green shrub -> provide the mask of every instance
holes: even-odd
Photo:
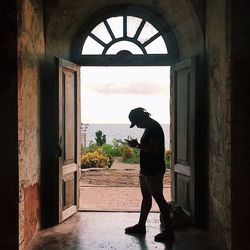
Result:
[[[100,148],[93,152],[88,152],[82,155],[81,160],[81,168],[107,168],[111,166],[111,162],[109,157],[100,149]]]
[[[90,146],[82,150],[82,168],[99,167],[103,167],[105,164],[105,167],[111,167],[111,166],[113,162],[113,157],[121,156],[123,162],[134,164],[139,163],[139,150],[136,148],[132,148],[124,141],[120,139],[114,139],[111,144],[106,144],[106,143],[99,146],[98,145],[93,143],[89,145]],[[107,157],[109,160],[109,162],[103,163]]]
[[[170,164],[171,154],[171,150],[169,149],[165,151],[165,160],[166,168],[169,169],[170,169]]]
[[[94,152],[101,147],[99,146],[98,145],[93,143],[94,144],[90,144],[89,147],[88,147],[84,150],[87,152]]]
[[[132,148],[132,155],[128,158],[125,160],[124,161],[124,162],[132,164],[136,164],[140,162],[139,156],[140,154],[138,149],[136,148]]]
[[[95,134],[96,136],[95,141],[96,139],[96,144],[99,146],[101,146],[106,143],[106,134],[105,136],[101,130],[98,130]]]
[[[108,144],[103,144],[101,147],[102,152],[109,158],[110,162],[109,166],[110,168],[113,162],[113,156],[112,149],[112,145]]]
[[[113,139],[112,144],[113,156],[121,156],[121,146],[125,144],[125,142],[120,139]]]
[[[95,167],[100,167],[104,166],[110,168],[113,162],[113,157],[121,156],[122,157],[122,161],[128,163],[132,164],[136,164],[139,163],[139,150],[136,148],[132,148],[124,141],[120,139],[114,139],[111,144],[102,144],[102,146],[98,146],[97,144],[90,144],[88,148],[82,149],[82,168]],[[165,151],[165,160],[166,168],[169,169],[170,167],[171,150],[169,149]],[[89,153],[93,153],[94,154],[89,154]],[[102,155],[101,157],[98,155]],[[108,157],[108,161],[105,160],[107,160]],[[102,163],[105,162],[106,161],[106,163]],[[90,159],[85,159],[88,158]]]
[[[116,147],[115,149],[113,145],[109,144],[103,144],[101,147],[104,152],[109,155],[113,157],[115,156],[119,156],[119,151],[117,151]]]
[[[135,148],[131,148],[131,147],[125,144],[122,144],[120,148],[122,159],[123,162],[134,164],[135,163],[139,163],[139,150]]]

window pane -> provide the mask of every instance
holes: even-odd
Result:
[[[119,16],[120,17],[114,17],[107,19],[107,21],[115,37],[115,38],[119,38],[123,36],[123,17]]]
[[[147,22],[146,22],[138,38],[138,40],[142,43],[146,42],[148,40],[157,33],[158,33],[158,30],[155,29],[153,25]]]
[[[94,28],[91,33],[93,34],[101,40],[106,43],[108,43],[112,40],[110,35],[106,27],[103,22],[101,23]]]
[[[136,33],[137,29],[138,29],[140,24],[142,20],[143,19],[132,16],[127,16],[127,36],[130,37],[134,37],[134,36]]]
[[[96,55],[101,55],[103,51],[104,47],[95,41],[95,40],[88,36],[83,46],[82,52],[83,56],[84,54],[87,55],[93,54]]]
[[[145,48],[148,54],[166,54],[168,53],[166,45],[162,37],[160,36],[148,45]]]
[[[143,53],[139,47],[135,44],[131,42],[127,41],[121,41],[119,42],[118,42],[111,46],[108,50],[106,54],[113,55],[117,54],[120,51],[125,50],[129,51],[133,54],[143,54]]]

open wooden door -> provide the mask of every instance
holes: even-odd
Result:
[[[190,215],[193,222],[195,221],[196,194],[195,181],[196,183],[195,168],[197,167],[195,164],[195,103],[196,95],[195,97],[196,81],[196,59],[192,58],[179,63],[175,65],[171,68],[171,119],[172,157],[171,161],[172,175],[172,196],[174,201],[185,209]]]
[[[58,194],[59,198],[58,211],[59,218],[58,219],[59,223],[66,219],[78,211],[80,167],[80,67],[68,61],[59,58],[55,58],[55,62],[57,67],[58,87],[58,154]]]

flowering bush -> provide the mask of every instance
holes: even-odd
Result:
[[[81,167],[84,168],[91,168],[100,167],[104,166],[110,168],[113,162],[113,157],[117,157],[121,156],[123,162],[134,164],[139,163],[139,150],[136,148],[131,148],[127,143],[127,142],[120,139],[113,139],[112,144],[108,144],[104,143],[101,147],[96,144],[92,143],[86,148],[82,148],[81,153],[82,154],[81,159]],[[108,164],[107,162],[107,158],[109,158]],[[127,138],[130,139],[132,138]]]
[[[81,160],[81,168],[106,168],[110,167],[111,164],[110,159],[100,148],[93,152],[87,152],[87,153],[82,155]]]
[[[168,148],[165,152],[165,157],[168,159],[170,159],[171,155],[171,150],[169,149]]]
[[[122,160],[124,161],[132,157],[133,153],[133,149],[129,146],[127,145],[123,145],[120,147],[121,157],[122,155]]]

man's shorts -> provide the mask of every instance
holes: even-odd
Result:
[[[140,174],[139,177],[140,181],[140,185],[142,192],[149,192],[152,194],[162,192],[163,188],[163,180],[164,174],[160,173],[161,174],[154,175],[152,176]]]

